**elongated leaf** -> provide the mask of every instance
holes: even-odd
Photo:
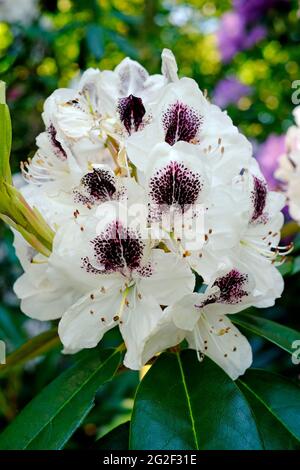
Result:
[[[259,401],[252,392],[251,392],[239,381],[239,387],[245,396],[251,408],[255,418],[264,447],[267,450],[293,450],[300,449],[300,444],[278,420],[265,408],[264,404]]]
[[[252,413],[245,398],[235,383],[220,368],[207,358],[201,363],[197,360],[196,352],[186,350],[179,354],[166,353],[161,355],[146,375],[138,388],[132,417],[130,435],[130,448],[151,450],[160,449],[178,450],[199,449],[261,449],[262,445]]]
[[[229,316],[232,322],[244,328],[253,333],[262,337],[275,344],[286,351],[292,354],[294,350],[292,346],[294,341],[300,340],[300,333],[292,329],[260,316],[250,313],[241,313]]]
[[[94,448],[100,450],[128,450],[129,442],[129,436],[130,422],[128,421],[121,424],[109,432],[96,442]]]
[[[25,407],[15,420],[0,436],[0,449],[18,450],[27,449],[41,450],[46,449],[61,449],[81,423],[92,407],[94,402],[94,397],[99,387],[113,377],[120,363],[121,355],[120,349],[115,350],[90,350],[82,360],[78,361],[75,365],[63,373],[49,385]]]
[[[42,355],[56,347],[60,344],[60,341],[57,332],[57,328],[54,328],[39,335],[33,338],[21,346],[15,351],[7,357],[6,364],[0,366],[0,378],[5,376],[11,371],[17,367],[21,366],[30,360],[37,357]]]
[[[238,384],[240,383],[259,401],[264,408],[266,413],[271,413],[274,419],[290,433],[296,440],[300,441],[300,388],[291,381],[276,374],[261,370],[250,369],[242,378],[238,380]],[[270,428],[270,433],[274,430]]]

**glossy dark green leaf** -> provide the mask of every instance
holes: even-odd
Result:
[[[271,413],[274,419],[290,433],[296,440],[300,441],[300,388],[293,382],[276,374],[261,370],[250,369],[244,376],[239,379],[237,383],[241,383],[263,406],[266,412]]]
[[[264,449],[269,450],[293,450],[300,449],[300,444],[278,420],[273,414],[268,411],[262,402],[240,382],[237,383],[240,389],[245,396],[251,408],[256,421],[260,436],[264,446]]]
[[[17,367],[21,366],[27,362],[37,357],[41,356],[50,350],[54,348],[59,346],[60,342],[57,332],[57,328],[53,328],[29,340],[7,357],[6,364],[0,366],[0,378],[6,375]]]
[[[128,450],[129,444],[129,434],[130,422],[128,421],[121,424],[105,435],[100,439],[95,444],[94,448],[100,450]]]
[[[261,449],[262,445],[251,410],[244,396],[235,383],[226,375],[224,371],[206,357],[203,362],[199,362],[194,351],[185,350],[180,354],[174,354],[166,353],[161,355],[145,376],[138,389],[131,422],[130,441],[130,449],[173,450],[204,449]]]
[[[232,321],[232,322],[244,328],[250,332],[260,336],[275,344],[286,351],[292,354],[294,351],[292,345],[295,340],[300,340],[300,332],[279,324],[271,320],[267,319],[262,316],[250,313],[246,313],[235,314],[229,317]]]
[[[119,350],[91,350],[72,367],[63,373],[49,385],[24,408],[14,421],[0,436],[0,449],[18,450],[27,449],[61,449],[81,423],[93,405],[95,395],[100,386],[112,378],[120,364],[121,354]]]

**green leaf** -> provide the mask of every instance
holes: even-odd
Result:
[[[261,401],[240,382],[238,384],[240,389],[245,396],[253,412],[259,431],[262,440],[264,445],[264,449],[269,450],[293,450],[300,449],[300,444],[273,415],[273,414],[267,411],[264,405]]]
[[[286,277],[291,275],[293,269],[293,265],[294,261],[292,257],[290,257],[281,265],[277,268],[279,272],[280,272],[282,276]]]
[[[235,383],[226,375],[224,371],[206,357],[203,362],[199,362],[194,351],[185,350],[181,353],[172,354],[166,353],[161,355],[145,376],[138,389],[131,422],[130,439],[130,448],[136,450],[140,449],[157,450],[220,449],[261,449],[262,445],[251,410],[244,396]]]
[[[278,267],[278,269],[281,274],[286,277],[295,275],[299,273],[300,271],[300,256],[294,257],[293,258],[292,256],[287,258],[287,259],[282,265]]]
[[[300,239],[299,226],[297,222],[290,222],[294,225],[294,229],[293,236],[296,232],[296,235],[293,240],[294,250],[293,249],[293,254],[299,252],[300,250]]]
[[[96,442],[94,449],[101,450],[128,450],[129,444],[129,434],[130,422],[128,421],[121,424],[109,432]]]
[[[300,256],[296,256],[298,257],[294,258],[293,266],[292,268],[291,275],[295,275],[299,273],[300,271]]]
[[[289,380],[276,374],[261,370],[250,369],[244,376],[237,381],[238,384],[242,384],[254,397],[261,404],[265,411],[270,413],[280,426],[281,426],[293,436],[295,440],[300,441],[300,389],[296,384]],[[273,433],[273,427],[268,431]]]
[[[292,346],[293,342],[300,339],[300,332],[299,332],[258,315],[250,313],[244,313],[236,314],[229,316],[232,322],[244,328],[250,332],[260,336],[275,344],[286,351],[292,354],[294,350]]]
[[[8,428],[0,436],[0,450],[21,450],[25,449],[42,450],[47,449],[52,450],[61,449],[79,426],[94,404],[94,397],[99,387],[112,378],[117,371],[121,358],[120,348],[113,350],[100,350],[95,349],[88,351],[86,355],[73,366],[60,375],[27,405]]]
[[[54,328],[45,332],[44,332],[28,341],[20,347],[7,357],[6,364],[0,366],[0,378],[4,377],[10,372],[16,368],[21,366],[30,360],[42,355],[60,344],[60,341],[57,332],[57,328]]]

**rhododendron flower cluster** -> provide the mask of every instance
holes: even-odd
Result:
[[[37,152],[32,159],[21,166],[27,184],[21,190],[29,205],[38,208],[55,234],[50,256],[37,252],[16,233],[15,246],[25,273],[14,284],[24,313],[38,320],[59,320],[59,334],[66,353],[74,353],[82,349],[95,347],[109,329],[118,326],[126,345],[125,366],[138,370],[157,354],[186,340],[190,348],[195,349],[200,359],[206,354],[235,379],[250,366],[252,359],[251,349],[247,340],[230,321],[230,316],[251,306],[270,307],[283,291],[283,280],[275,265],[281,262],[284,250],[278,247],[283,217],[281,211],[286,199],[279,193],[270,191],[253,155],[251,145],[233,124],[227,114],[209,101],[192,78],[178,78],[176,61],[170,50],[162,52],[162,74],[151,75],[138,63],[126,58],[113,71],[87,70],[75,89],[58,89],[46,100],[43,115],[46,130],[37,137]]]

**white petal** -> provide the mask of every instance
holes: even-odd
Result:
[[[31,262],[33,257],[37,254],[35,250],[29,245],[21,235],[20,233],[13,229],[14,238],[13,245],[15,249],[16,253],[17,256],[24,270],[27,270],[32,264]]]
[[[229,261],[226,263],[219,264],[218,268],[211,280],[205,292],[205,299],[214,299],[216,296],[216,302],[207,302],[204,308],[206,314],[230,314],[239,312],[252,306],[255,300],[254,292],[255,286],[255,280],[251,273],[246,265],[238,260],[235,261]],[[223,285],[224,293],[221,288],[218,287]]]
[[[203,110],[203,123],[200,132],[200,142],[199,146],[202,151],[207,151],[207,162],[210,166],[214,175],[214,183],[219,184],[230,183],[233,177],[237,175],[243,168],[247,168],[251,160],[252,152],[252,147],[249,141],[243,135],[239,133],[237,128],[233,125],[232,121],[228,115],[216,106],[207,102]]]
[[[52,124],[54,124],[53,121],[54,119],[56,125],[56,116],[58,103],[64,103],[76,97],[76,93],[74,90],[66,88],[62,88],[54,91],[46,100],[44,104],[44,111],[42,115],[44,122],[47,127]]]
[[[144,356],[143,358],[145,344],[151,334],[157,326],[163,315],[163,313],[158,303],[153,296],[142,295],[141,298],[134,292],[128,296],[128,301],[129,303],[122,317],[122,323],[120,323],[120,330],[126,345],[127,350],[124,361],[124,364],[131,369],[138,370],[143,366]]]
[[[178,68],[175,57],[172,51],[168,49],[163,49],[162,54],[162,73],[166,78],[168,82],[174,82],[178,80],[178,78],[177,71],[178,73]]]
[[[165,314],[171,317],[177,328],[188,331],[192,331],[199,320],[202,311],[203,310],[195,306],[201,304],[205,297],[204,294],[192,293],[187,295],[186,295],[165,310]]]
[[[125,58],[115,69],[114,71],[117,75],[119,79],[120,88],[119,90],[120,96],[126,97],[132,94],[135,96],[140,96],[142,91],[144,87],[145,82],[149,75],[145,68],[143,67],[137,62],[129,58]]]
[[[162,352],[169,348],[173,347],[181,343],[186,335],[185,331],[178,329],[165,310],[163,316],[159,322],[156,327],[151,333],[144,345],[142,356],[142,364],[145,364],[153,357],[158,353]]]
[[[14,284],[14,290],[16,294],[21,300],[21,310],[29,317],[43,321],[60,318],[68,307],[77,300],[78,294],[72,290],[68,290],[63,287],[59,287],[54,285],[44,276],[34,282],[29,277],[28,273],[24,273]]]
[[[153,268],[153,273],[149,278],[145,278],[140,281],[140,291],[148,295],[153,295],[159,304],[164,305],[169,305],[188,293],[193,292],[195,281],[195,277],[191,270],[186,262],[175,255],[171,253],[166,253],[162,250],[156,249],[152,251],[152,259],[151,263]]]
[[[149,154],[155,145],[159,143],[165,142],[165,131],[163,123],[164,118],[164,114],[168,108],[178,102],[178,101],[191,108],[200,119],[203,107],[207,102],[195,81],[187,78],[184,78],[166,86],[162,95],[158,103],[154,105],[154,114],[156,117],[151,124],[147,126],[140,132],[134,134],[127,140],[126,148],[130,159],[140,171],[145,171],[146,164],[149,160]]]
[[[108,288],[114,284],[115,280],[115,276],[109,275],[88,273],[83,267],[82,259],[89,255],[93,260],[93,252],[90,241],[95,238],[97,234],[96,229],[97,219],[91,218],[81,220],[79,219],[69,221],[60,227],[56,233],[53,244],[53,250],[49,258],[49,262],[48,277],[54,282],[61,282],[68,288],[72,287],[83,295],[92,289],[96,289],[98,286]]]
[[[64,313],[71,304],[78,299],[76,292],[65,292],[65,290],[53,290],[55,291],[43,292],[38,291],[31,297],[25,298],[21,300],[21,310],[27,315],[32,318],[43,321],[52,320],[56,319],[61,318]]]
[[[274,305],[276,299],[280,297],[283,291],[284,285],[283,277],[275,266],[267,259],[253,249],[247,249],[247,247],[242,247],[244,248],[235,254],[241,259],[254,280],[255,286],[253,290],[253,298],[252,305],[259,307],[270,307]]]
[[[99,289],[91,292],[87,295],[83,297],[68,309],[63,316],[59,324],[58,332],[61,340],[66,350],[77,350],[85,348],[92,348],[96,346],[102,338],[105,332],[114,327],[117,323],[112,319],[117,315],[121,301],[120,286],[115,286],[115,288],[103,292]]]
[[[252,362],[252,351],[249,342],[229,320],[226,316],[203,315],[199,321],[193,333],[189,333],[187,336],[188,341],[191,348],[199,350],[204,354],[211,358],[215,362],[234,380],[244,373],[250,366]]]
[[[142,131],[133,133],[126,141],[126,148],[128,156],[131,162],[136,166],[139,171],[144,172],[146,171],[147,165],[149,160],[148,158],[150,151],[158,142],[164,142],[164,137],[163,133],[159,131],[156,123],[146,126]]]

